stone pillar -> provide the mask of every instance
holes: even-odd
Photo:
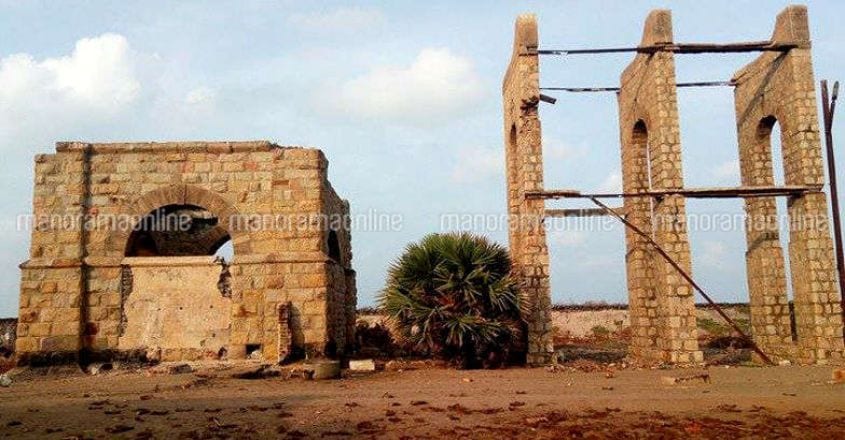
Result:
[[[57,155],[38,155],[35,159],[35,185],[33,201],[34,222],[30,250],[30,259],[21,265],[21,291],[16,350],[22,362],[38,362],[36,352],[50,354],[52,363],[62,358],[76,358],[82,342],[82,326],[86,284],[82,262],[85,255],[82,223],[90,178],[87,163],[87,148],[85,144],[74,144],[71,148],[59,150]]]
[[[290,323],[291,319],[291,302],[286,302],[288,303],[279,304],[278,309],[278,325],[277,329],[278,337],[278,363],[282,363],[286,361],[292,353],[293,349],[292,343],[293,343],[292,331]]]
[[[621,88],[618,96],[621,130],[623,182],[626,191],[683,188],[683,178],[673,52],[639,53],[621,75]],[[651,249],[647,242],[630,231],[626,231],[628,287],[634,337],[632,355],[643,360],[676,363],[702,362],[703,356],[698,347],[694,297],[692,288],[669,263]],[[627,217],[651,236],[688,274],[692,272],[685,216],[685,199],[681,196],[669,196],[661,198],[629,198],[624,202]],[[641,45],[648,46],[671,43],[673,39],[670,10],[655,10],[650,13],[645,24]]]
[[[511,255],[514,263],[513,273],[518,279],[523,300],[528,304],[528,335],[527,360],[529,364],[544,364],[550,361],[553,350],[551,324],[551,306],[549,280],[549,260],[543,221],[545,212],[544,199],[526,199],[525,192],[543,190],[543,169],[540,122],[538,116],[539,92],[539,59],[536,53],[538,38],[536,18],[532,15],[520,15],[516,21],[513,54],[503,82],[503,89],[505,124],[507,185],[508,189],[509,239]]]
[[[735,74],[735,100],[743,177],[743,184],[764,184],[771,181],[771,164],[770,131],[775,122],[780,124],[785,183],[789,185],[824,185],[825,179],[821,149],[807,10],[805,6],[789,6],[778,15],[772,41],[799,45],[787,52],[766,52]],[[842,323],[832,243],[827,215],[826,193],[819,191],[790,198],[788,208],[790,228],[789,239],[790,271],[794,295],[797,342],[797,359],[806,362],[826,362],[830,359],[841,359],[843,352]],[[755,339],[781,357],[789,356],[788,309],[782,253],[772,226],[754,227],[757,217],[776,214],[774,201],[767,199],[746,202],[746,211],[750,216],[748,226],[748,279],[752,305],[752,320]]]
[[[653,265],[655,258],[660,258],[649,245],[648,241],[627,227],[625,233],[627,249],[626,256],[626,271],[628,290],[630,323],[632,336],[630,353],[633,357],[641,359],[658,359],[660,354],[656,352],[658,332],[657,316],[658,312]],[[623,132],[623,145],[629,146],[622,149],[623,191],[629,193],[648,190],[650,186],[650,169],[647,150],[648,134],[644,124],[635,125],[629,140],[624,137],[628,134]],[[652,234],[652,199],[648,197],[625,198],[623,205],[627,220],[647,234]]]

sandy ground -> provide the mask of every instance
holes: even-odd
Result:
[[[0,436],[23,438],[247,438],[363,437],[370,438],[555,438],[566,437],[607,438],[688,438],[762,437],[843,438],[845,434],[845,385],[831,383],[831,367],[710,368],[710,384],[665,385],[662,378],[688,376],[701,370],[625,370],[612,372],[551,371],[544,369],[516,369],[485,371],[464,371],[434,368],[405,371],[387,371],[330,381],[310,381],[298,378],[234,379],[235,367],[207,367],[188,374],[159,374],[119,371],[97,375],[47,376],[16,380],[11,387],[0,389]]]

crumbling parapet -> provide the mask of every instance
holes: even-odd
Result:
[[[751,303],[752,330],[756,342],[765,350],[781,358],[789,358],[797,350],[797,359],[806,362],[821,362],[842,357],[843,349],[841,308],[836,280],[835,263],[827,216],[826,194],[820,190],[789,198],[788,204],[790,273],[794,295],[795,330],[798,343],[793,345],[783,252],[779,241],[777,207],[773,198],[746,199],[747,274]],[[773,184],[771,133],[775,122],[780,125],[785,185],[823,186],[825,179],[821,149],[807,10],[805,6],[790,6],[777,16],[772,42],[795,44],[795,48],[785,52],[763,54],[735,74],[735,100],[742,184],[748,186]]]
[[[621,75],[621,86],[618,96],[622,152],[623,192],[632,193],[643,191],[683,188],[683,178],[675,77],[674,54],[670,51],[656,51],[648,53],[639,53]],[[632,322],[632,354],[642,359],[676,363],[701,362],[703,358],[698,346],[693,289],[668,262],[656,254],[649,244],[631,230],[626,230],[628,288]],[[661,197],[626,197],[624,206],[627,219],[644,231],[652,234],[654,239],[687,273],[691,273],[691,263],[685,216],[685,199],[680,194]],[[655,10],[650,13],[645,24],[641,46],[655,46],[673,43],[671,11]]]
[[[529,364],[544,364],[551,360],[552,349],[551,306],[549,280],[549,259],[544,226],[545,204],[543,200],[525,198],[525,192],[543,190],[543,170],[540,121],[538,116],[539,92],[539,60],[536,52],[538,37],[536,18],[532,15],[522,15],[516,20],[513,53],[503,84],[504,110],[504,130],[506,142],[506,159],[510,250],[514,265],[513,272],[519,282],[522,298],[528,305],[527,326],[527,360]]]

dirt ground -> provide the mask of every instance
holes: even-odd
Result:
[[[437,368],[385,371],[331,381],[311,381],[299,378],[240,379],[232,377],[253,367],[205,363],[192,374],[153,374],[149,370],[108,372],[99,375],[67,374],[17,378],[10,388],[0,388],[0,436],[24,438],[323,438],[340,437],[390,438],[678,438],[776,438],[780,437],[841,438],[845,435],[845,385],[831,382],[831,367],[710,367],[710,383],[695,381],[668,386],[665,377],[688,377],[704,370],[621,370],[605,367],[591,373],[573,370],[521,369],[466,371]]]

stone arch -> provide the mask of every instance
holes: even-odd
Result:
[[[746,233],[747,248],[746,253],[747,279],[750,301],[752,334],[757,344],[765,351],[777,357],[791,357],[789,347],[797,336],[794,319],[789,307],[790,271],[787,261],[787,255],[779,227],[779,209],[775,197],[747,198],[744,203],[747,218]],[[776,123],[781,125],[781,145],[780,152],[786,181],[786,157],[785,130],[775,112],[760,106],[760,116],[746,126],[747,135],[740,147],[740,164],[742,184],[748,186],[764,186],[775,185],[774,172],[774,152],[771,136]]]
[[[116,255],[123,255],[131,234],[143,217],[161,207],[172,205],[188,205],[200,207],[206,209],[217,217],[221,228],[226,231],[231,238],[235,255],[245,255],[251,253],[251,244],[245,217],[241,216],[235,207],[218,194],[203,188],[192,185],[178,184],[155,189],[140,196],[132,202],[125,205],[121,211],[122,216],[129,221],[132,225],[121,225],[109,238],[109,250]]]

